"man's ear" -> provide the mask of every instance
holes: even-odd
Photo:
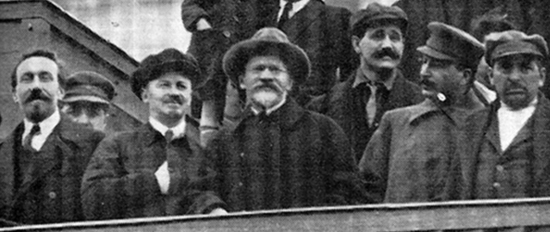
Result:
[[[460,82],[463,85],[467,85],[471,83],[473,83],[475,76],[470,68],[467,68],[462,71],[462,78]]]
[[[361,49],[360,44],[361,38],[360,38],[357,36],[353,35],[351,39],[352,40],[352,44],[355,52],[359,54],[361,53]]]
[[[149,95],[147,90],[145,86],[144,88],[141,89],[141,98],[143,102],[147,103],[148,101],[148,95]]]
[[[61,100],[62,98],[63,100],[63,98],[65,94],[65,90],[61,87],[58,88],[58,92]]]
[[[12,91],[12,97],[15,103],[19,103],[19,99],[20,100],[15,91]]]
[[[540,71],[539,69],[541,75],[540,75],[541,77],[539,81],[539,87],[542,87],[544,85],[546,77],[546,70],[543,66],[541,69],[540,67]]]

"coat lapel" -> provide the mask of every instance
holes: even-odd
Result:
[[[543,178],[549,178],[543,175],[546,169],[549,165],[550,139],[550,101],[541,94],[539,94],[540,101],[536,110],[533,116],[534,118],[534,125],[533,134],[534,140],[533,165],[533,169],[535,183],[538,183]]]
[[[13,203],[14,195],[14,180],[15,176],[14,169],[16,164],[15,159],[16,152],[14,146],[15,148],[16,143],[21,140],[16,138],[23,133],[23,127],[21,123],[14,131],[11,135],[6,138],[0,145],[0,217],[6,218],[10,213],[11,207]]]

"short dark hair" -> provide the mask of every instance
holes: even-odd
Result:
[[[17,74],[16,72],[19,65],[24,61],[30,58],[35,57],[43,57],[51,60],[57,64],[58,70],[58,82],[61,88],[65,89],[66,79],[67,75],[65,70],[63,61],[59,59],[55,53],[46,49],[39,49],[23,54],[21,58],[16,65],[13,70],[11,76],[11,82],[12,90],[14,92],[17,85]]]
[[[471,21],[470,30],[470,34],[475,37],[478,41],[483,42],[485,36],[491,33],[496,32],[501,32],[511,30],[517,30],[516,25],[512,21],[508,20],[507,14],[503,13],[501,6],[491,10],[483,15],[476,18]]]

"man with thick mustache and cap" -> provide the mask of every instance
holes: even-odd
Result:
[[[425,45],[416,49],[424,56],[420,74],[422,79],[423,92],[428,99],[419,104],[386,112],[382,119],[381,124],[368,144],[359,165],[360,172],[367,182],[367,191],[379,201],[395,203],[402,202],[418,202],[447,200],[452,197],[447,195],[447,191],[454,183],[450,177],[455,169],[453,160],[456,152],[456,138],[458,130],[464,123],[466,117],[476,110],[482,109],[484,105],[477,97],[472,89],[476,69],[480,59],[483,55],[484,49],[483,45],[470,35],[460,29],[438,22],[431,22],[428,26],[431,34]]]
[[[490,34],[485,41],[486,48],[485,57],[487,63],[491,68],[490,77],[499,98],[488,108],[478,112],[469,117],[460,137],[460,155],[462,188],[461,199],[489,199],[543,197],[550,197],[550,102],[538,89],[544,84],[546,71],[544,67],[548,57],[548,49],[547,44],[543,37],[537,34],[529,35],[513,30]]]
[[[112,82],[101,74],[90,71],[80,71],[69,76],[66,86],[66,92],[62,102],[61,111],[67,115],[74,121],[88,126],[96,130],[104,132],[110,128],[106,128],[111,102],[115,94],[115,88]]]
[[[87,219],[105,219],[160,216],[225,212],[221,208],[223,203],[209,188],[215,174],[208,164],[199,142],[198,124],[189,117],[192,92],[201,74],[195,59],[189,55],[183,54],[175,49],[169,48],[145,58],[131,77],[132,91],[149,107],[149,122],[135,130],[116,134],[103,140],[95,151],[83,177],[82,194],[84,213]]]
[[[356,204],[363,199],[362,186],[347,138],[340,127],[330,118],[304,109],[295,102],[290,94],[292,88],[305,80],[310,72],[310,63],[306,54],[302,49],[291,43],[283,32],[275,28],[262,28],[254,36],[231,47],[224,57],[223,67],[230,80],[246,91],[247,106],[240,121],[234,130],[222,129],[217,137],[212,140],[209,152],[218,172],[217,185],[219,194],[226,202],[229,211],[244,211],[334,205]]]
[[[45,50],[37,50],[24,54],[12,73],[11,80],[14,101],[19,104],[24,116],[23,121],[0,145],[0,218],[19,224],[34,224],[53,223],[84,220],[80,200],[80,189],[81,179],[90,157],[100,140],[104,137],[102,133],[73,122],[67,117],[61,114],[58,108],[58,102],[63,98],[66,80],[65,72],[55,53]]]
[[[365,147],[374,132],[378,128],[382,115],[389,110],[416,104],[423,100],[420,87],[405,79],[398,67],[401,61],[404,47],[404,39],[407,29],[408,20],[406,13],[399,8],[381,5],[377,3],[371,3],[364,9],[360,10],[351,17],[352,39],[353,47],[360,57],[360,67],[345,81],[334,86],[329,93],[321,97],[314,98],[307,108],[322,113],[332,118],[343,128],[350,140],[355,158],[357,162],[361,157]]]

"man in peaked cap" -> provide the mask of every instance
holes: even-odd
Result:
[[[115,88],[111,81],[99,73],[88,71],[82,71],[73,74],[68,78],[65,95],[62,101],[62,105],[61,110],[71,118],[75,122],[90,126],[93,129],[105,132],[106,128],[106,119],[107,119],[111,102],[115,94]]]
[[[224,204],[214,193],[208,190],[215,174],[208,165],[199,143],[199,134],[196,123],[188,117],[192,92],[201,74],[194,58],[175,49],[166,49],[159,53],[146,57],[132,76],[132,90],[149,108],[149,122],[134,131],[125,132],[108,137],[100,143],[92,158],[84,175],[82,187],[82,197],[85,216],[89,219],[103,219],[177,215],[195,213],[225,212],[220,208]]]
[[[362,199],[362,187],[346,136],[338,125],[332,120],[325,116],[305,110],[294,101],[291,95],[291,89],[305,80],[310,71],[310,65],[306,53],[300,48],[289,41],[283,32],[275,28],[262,28],[251,38],[232,46],[224,56],[223,67],[230,80],[246,91],[247,106],[240,121],[234,130],[222,129],[209,147],[209,152],[218,172],[217,184],[219,193],[226,202],[230,211],[259,210],[334,205],[355,204]]]
[[[539,90],[545,80],[545,69],[543,65],[548,59],[548,49],[546,41],[539,34],[527,35],[522,32],[512,30],[489,35],[486,39],[486,47],[485,58],[491,68],[490,77],[499,98],[488,108],[478,112],[469,117],[461,137],[460,161],[462,169],[461,177],[464,181],[460,199],[488,199],[542,197],[550,197],[550,173],[548,152],[550,147],[550,102]]]
[[[377,3],[371,3],[366,8],[359,11],[351,17],[352,36],[351,40],[356,53],[360,55],[360,67],[347,78],[345,82],[339,83],[333,87],[329,93],[323,96],[314,98],[308,106],[309,109],[325,114],[335,120],[344,130],[350,140],[355,158],[357,162],[361,157],[365,147],[374,132],[378,127],[382,116],[386,111],[419,103],[423,100],[420,87],[404,78],[398,67],[401,61],[404,47],[404,37],[406,33],[408,21],[407,16],[400,8],[381,5]]]
[[[362,158],[359,164],[359,168],[368,185],[369,196],[374,197],[377,201],[388,202],[417,202],[449,200],[447,189],[454,184],[449,176],[455,169],[453,160],[455,151],[457,130],[462,124],[468,114],[484,107],[471,89],[475,76],[476,67],[484,51],[483,45],[467,33],[454,27],[438,22],[433,22],[428,25],[431,35],[425,45],[417,49],[423,56],[423,62],[421,72],[423,92],[428,99],[419,104],[389,111],[383,116],[381,124],[366,147]]]

